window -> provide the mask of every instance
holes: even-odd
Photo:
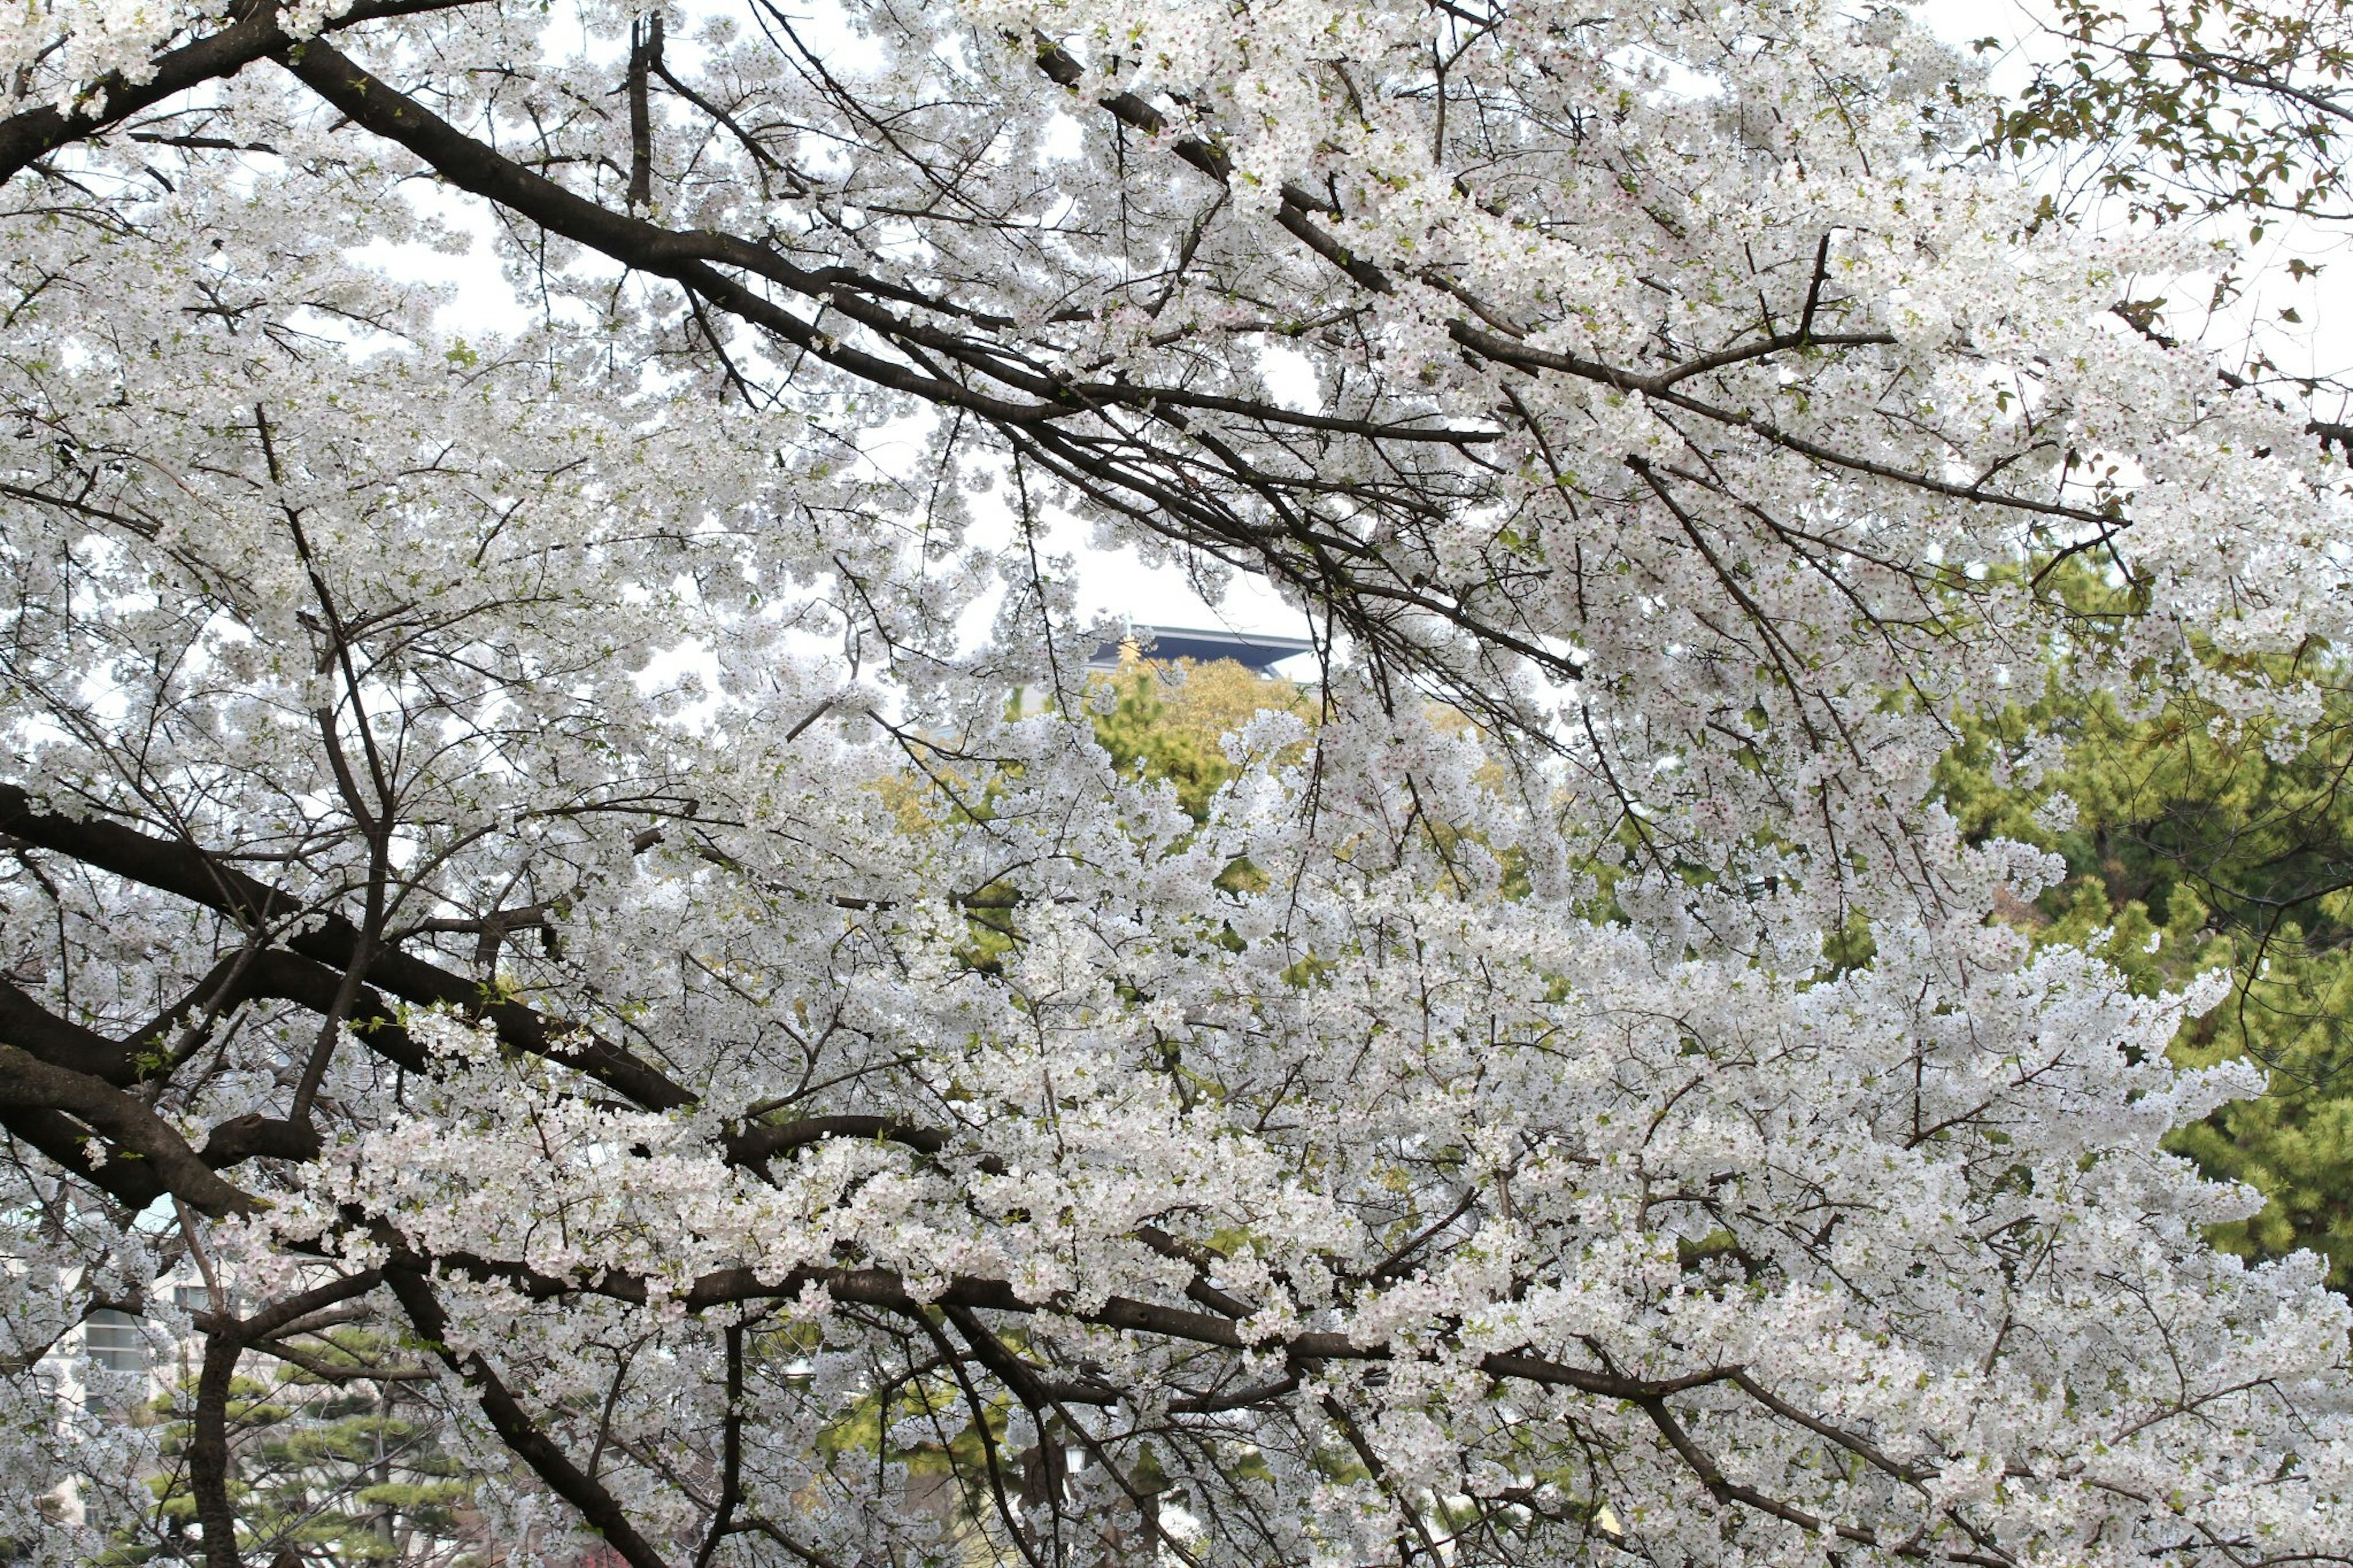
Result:
[[[119,1372],[143,1372],[149,1364],[149,1349],[140,1319],[113,1309],[97,1309],[90,1313],[84,1324],[85,1349],[89,1356],[105,1369]]]

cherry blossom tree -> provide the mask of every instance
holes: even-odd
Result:
[[[55,1406],[43,1358],[93,1306],[139,1311],[202,1347],[185,1415],[195,1527],[150,1544],[220,1568],[295,1549],[240,1521],[227,1410],[240,1368],[266,1361],[428,1390],[519,1554],[594,1536],[634,1568],[744,1563],[1568,1562],[2282,1565],[2353,1557],[2348,1314],[2309,1255],[2249,1267],[2200,1238],[2256,1205],[2159,1148],[2168,1131],[2256,1086],[2247,1068],[2176,1069],[2163,1046],[2200,993],[2148,1001],[2091,952],[2027,944],[1989,913],[2060,873],[2031,848],[1965,843],[1931,786],[1957,724],[2060,669],[2129,706],[2178,685],[2287,734],[2350,606],[2342,463],[2282,404],[2131,308],[2230,258],[2177,232],[2095,233],[1971,151],[1992,113],[1964,64],[1899,12],[1807,5],[867,3],[652,9],[440,0],[171,5],[67,2],[11,16],[0,148],[0,498],[10,594],[1,646],[0,1118],[9,1245],[0,1535],[44,1562],[84,1558],[145,1528],[140,1433]],[[1262,576],[1309,616],[1324,658],[1320,709],[1243,724],[1207,807],[1109,760],[1090,725],[1070,529],[1221,584]],[[459,251],[495,258],[510,302],[461,321],[414,273]],[[356,1324],[389,1359],[355,1366],[322,1347]],[[174,1269],[218,1284],[195,1310],[159,1288]]]

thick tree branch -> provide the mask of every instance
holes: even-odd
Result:
[[[353,963],[360,945],[359,929],[342,915],[306,913],[300,900],[266,886],[193,846],[153,837],[99,818],[77,819],[37,810],[21,787],[0,784],[0,830],[116,876],[215,909],[259,933],[301,918],[303,922],[285,942],[294,953],[339,973]],[[672,1110],[690,1103],[694,1096],[655,1068],[607,1042],[580,1037],[512,998],[486,998],[477,982],[388,948],[373,954],[364,978],[404,1001],[482,1017],[509,1045],[582,1071],[650,1110]],[[315,1008],[322,994],[331,999],[341,974],[323,975],[284,963],[258,964],[254,984],[280,988],[254,994],[277,994]],[[355,1010],[354,1032],[405,1067],[420,1068],[424,1059],[403,1031],[376,1025],[386,1010],[364,1005],[367,1027],[362,1028]]]
[[[426,1344],[474,1390],[479,1405],[503,1442],[553,1489],[573,1506],[633,1568],[670,1568],[666,1561],[642,1535],[610,1492],[580,1469],[538,1426],[480,1352],[460,1353],[448,1343],[449,1321],[426,1275],[410,1268],[387,1269],[385,1279]]]
[[[0,182],[5,182],[44,155],[101,133],[136,114],[206,82],[228,77],[295,41],[280,25],[284,8],[271,0],[248,1],[223,29],[160,56],[153,72],[136,83],[116,73],[84,87],[69,110],[47,103],[0,121]],[[476,3],[480,0],[360,0],[324,23],[322,30],[332,32],[389,17],[422,15]]]
[[[221,1177],[174,1130],[138,1100],[102,1080],[52,1065],[12,1045],[0,1043],[0,1111],[66,1112],[113,1145],[110,1161],[142,1161],[161,1185],[204,1213],[216,1216],[252,1212],[257,1201]]]
[[[227,1407],[237,1363],[246,1347],[283,1331],[321,1310],[375,1289],[381,1277],[375,1269],[364,1269],[282,1300],[249,1319],[238,1320],[219,1310],[197,1315],[206,1338],[195,1394],[186,1463],[202,1532],[206,1568],[241,1568],[233,1501],[229,1492],[229,1448],[227,1431]]]

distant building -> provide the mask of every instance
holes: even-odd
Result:
[[[1315,645],[1308,638],[1134,624],[1125,638],[1101,643],[1088,668],[1100,670],[1116,669],[1124,651],[1132,647],[1139,657],[1158,660],[1188,659],[1202,663],[1230,659],[1261,675],[1271,674],[1274,664],[1313,651]]]
[[[1099,643],[1085,668],[1092,675],[1115,674],[1128,658],[1166,663],[1184,660],[1201,665],[1231,660],[1261,678],[1272,678],[1275,665],[1314,650],[1315,645],[1309,638],[1130,623],[1125,636]],[[1039,687],[1025,686],[1016,693],[1015,714],[1035,714],[1050,704],[1050,693]]]
[[[62,1399],[74,1405],[98,1409],[96,1392],[89,1387],[83,1373],[90,1368],[113,1374],[145,1374],[142,1384],[111,1384],[114,1398],[128,1398],[133,1406],[167,1393],[179,1382],[192,1375],[198,1356],[195,1339],[174,1334],[161,1321],[112,1307],[94,1307],[40,1359],[40,1364]],[[157,1292],[168,1291],[171,1304],[184,1312],[206,1310],[210,1293],[192,1278],[174,1277],[158,1284]]]
[[[103,1308],[91,1310],[82,1325],[83,1349],[89,1359],[109,1371],[131,1373],[149,1371],[153,1358],[142,1320],[117,1309]]]

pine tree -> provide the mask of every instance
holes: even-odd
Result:
[[[2263,1096],[2227,1104],[2174,1134],[2169,1145],[2219,1177],[2250,1183],[2264,1194],[2261,1214],[2214,1228],[2220,1245],[2252,1258],[2307,1247],[2326,1254],[2334,1287],[2353,1289],[2353,689],[2333,658],[2275,662],[2274,678],[2314,680],[2310,717],[2237,716],[2188,690],[2143,716],[2056,680],[2043,700],[1973,726],[1940,769],[1947,798],[1973,837],[2010,837],[2063,858],[2065,879],[2010,916],[2045,945],[2093,944],[2146,995],[2181,986],[2203,971],[2230,974],[2228,996],[2181,1028],[2171,1053],[2185,1067],[2246,1056],[2269,1075]],[[2019,756],[2018,739],[2035,731],[2064,738],[2063,755]]]

